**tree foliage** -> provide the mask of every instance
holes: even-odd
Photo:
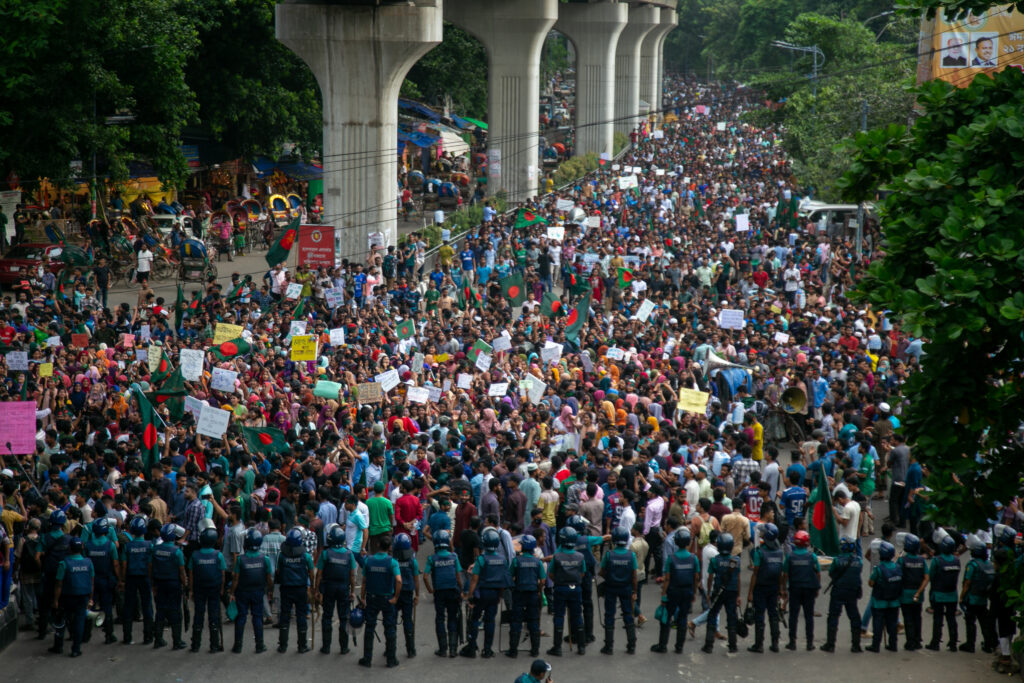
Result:
[[[488,77],[488,58],[485,47],[474,37],[465,31],[447,22],[444,25],[443,42],[420,59],[407,75],[407,79],[428,103],[441,107],[449,97],[455,113],[483,120],[487,119]]]
[[[934,518],[966,528],[983,528],[995,513],[993,502],[1015,497],[1022,483],[1024,452],[1020,439],[1021,417],[1024,413],[1024,278],[1024,199],[1020,170],[1024,157],[1024,73],[1009,68],[993,77],[979,75],[963,90],[938,81],[926,83],[917,92],[923,115],[908,129],[894,125],[859,135],[850,148],[854,162],[841,184],[849,199],[862,199],[881,187],[891,191],[880,208],[885,232],[885,258],[872,264],[862,287],[862,296],[880,308],[891,309],[909,334],[927,340],[922,372],[912,376],[903,390],[911,405],[903,425],[919,459],[931,468],[929,500]]]

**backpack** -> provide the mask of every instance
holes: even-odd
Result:
[[[698,536],[698,548],[703,549],[710,541],[710,535],[714,529],[709,519],[703,521]]]

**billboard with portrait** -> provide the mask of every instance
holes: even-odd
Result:
[[[941,12],[935,19],[924,23],[922,34],[922,59],[919,80],[940,79],[963,88],[979,73],[991,73],[1011,66],[1024,69],[1024,14],[1011,11],[1008,5],[997,7],[982,13],[969,12],[955,21]]]

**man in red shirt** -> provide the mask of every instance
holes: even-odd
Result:
[[[752,279],[759,288],[764,289],[767,285],[769,281],[769,274],[764,269],[764,264],[762,263],[758,265],[758,270],[752,275]]]
[[[408,534],[412,541],[413,551],[418,550],[418,534],[416,530],[416,523],[422,516],[422,506],[419,499],[414,493],[414,485],[412,480],[403,480],[401,487],[403,495],[395,502],[395,534],[402,533]]]

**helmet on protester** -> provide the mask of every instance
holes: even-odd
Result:
[[[218,536],[216,529],[208,528],[201,531],[199,537],[200,547],[206,549],[214,548],[217,542]]]
[[[718,536],[716,546],[720,553],[731,553],[734,546],[734,539],[732,535],[728,533],[723,533]]]
[[[616,527],[611,534],[613,544],[618,547],[624,547],[629,544],[630,536],[629,532],[625,529],[621,527]]]
[[[251,528],[246,530],[243,542],[243,546],[245,550],[254,551],[259,549],[262,543],[263,536],[256,528]]]
[[[566,526],[558,531],[558,542],[560,546],[567,547],[575,547],[579,535],[573,527]]]
[[[500,535],[495,529],[489,528],[484,531],[481,537],[481,544],[484,550],[497,550],[500,544]]]

